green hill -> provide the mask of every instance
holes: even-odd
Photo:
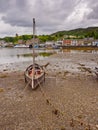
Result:
[[[69,35],[76,36],[78,38],[91,37],[95,37],[93,38],[98,39],[98,27],[89,27],[87,28],[80,28],[72,30],[66,31],[59,31],[55,33],[51,34],[51,36],[65,37],[63,36],[66,35],[71,36]]]
[[[35,37],[38,38],[41,44],[42,43],[43,43],[47,41],[55,41],[65,39],[63,38],[68,39],[68,38],[70,39],[74,38],[75,39],[79,39],[89,37],[93,37],[94,39],[98,39],[98,27],[90,27],[86,28],[80,28],[72,30],[67,31],[63,30],[65,31],[59,31],[49,35],[40,35]],[[0,38],[0,40],[3,40],[7,42],[13,42],[11,43],[16,44],[19,40],[23,40],[24,43],[28,40],[32,39],[32,35],[26,34],[28,35],[24,35],[12,37],[8,37]]]

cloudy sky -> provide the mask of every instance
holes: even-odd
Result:
[[[15,36],[16,33],[20,34],[18,35],[27,34],[32,34],[32,19],[35,18],[36,20],[36,34],[50,34],[57,31],[62,30],[68,30],[78,28],[83,28],[91,26],[98,26],[98,0],[0,0],[0,37],[9,36]]]

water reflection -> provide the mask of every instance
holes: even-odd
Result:
[[[32,61],[32,56],[33,58],[32,51],[33,53],[32,49],[26,48],[0,48],[0,64],[11,63],[19,62],[28,61]],[[96,52],[98,55],[98,50],[79,50],[63,49],[56,49],[58,50],[54,49],[52,50],[48,50],[42,49],[44,50],[35,50],[36,55],[37,53],[36,58],[36,60],[42,60],[46,58],[52,54],[57,53],[91,53],[95,54]]]
[[[28,61],[32,61],[33,57],[32,59],[33,56],[33,52],[32,49],[26,48],[0,48],[0,64],[11,63],[19,62]],[[58,50],[48,50],[42,49],[44,50],[35,50],[35,56],[36,60],[42,60],[47,57],[53,53],[54,53]]]
[[[62,49],[61,52],[64,53],[64,52],[71,53],[87,53],[98,54],[98,50],[79,50],[67,49]]]

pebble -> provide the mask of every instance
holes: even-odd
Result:
[[[98,128],[98,125],[96,125],[96,128]]]

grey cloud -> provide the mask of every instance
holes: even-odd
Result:
[[[7,11],[5,11],[5,14],[2,18],[2,19],[4,22],[9,24],[13,26],[30,26],[28,23],[28,18],[29,14],[28,9],[29,9],[28,5],[27,0],[10,0],[11,6],[10,5]]]
[[[11,5],[11,1],[13,0],[6,1],[8,0],[0,0],[0,13],[3,13],[8,10]]]
[[[98,1],[96,0],[89,0],[88,3],[88,8],[92,11],[87,15],[87,19],[96,19],[94,20],[98,19]]]
[[[90,19],[98,19],[98,5],[95,7],[94,7],[90,14],[89,14],[87,18]]]
[[[74,0],[68,0],[70,1],[64,0],[57,0],[59,1],[53,0],[35,0],[37,1],[33,2],[33,6],[28,3],[28,0],[10,0],[10,6],[9,6],[7,11],[5,11],[6,16],[5,14],[2,18],[2,19],[4,22],[9,24],[13,26],[19,26],[28,27],[32,26],[32,24],[31,20],[34,16],[37,20],[38,18],[38,24],[40,27],[44,26],[44,27],[48,26],[53,27],[51,26],[56,26],[60,24],[62,24],[63,20],[70,15],[71,12],[74,11],[74,7],[75,3]],[[6,1],[5,4],[6,6]]]
[[[15,26],[18,28],[22,27],[27,29],[31,27],[32,27],[32,19],[33,17],[36,18],[36,23],[39,30],[43,32],[54,32],[60,30],[64,30],[69,28],[69,29],[77,27],[83,27],[87,25],[87,23],[91,24],[95,23],[95,21],[92,23],[91,20],[92,19],[96,19],[97,21],[98,17],[97,12],[98,4],[97,0],[0,0],[0,13],[3,14],[2,18],[1,18],[6,25],[6,23],[14,27]],[[84,19],[78,22],[80,23],[77,23],[77,19],[74,21],[67,22],[67,18],[74,12],[79,4],[81,4],[82,3],[83,5],[87,4],[87,8],[92,10],[89,14],[85,14],[83,18]]]

